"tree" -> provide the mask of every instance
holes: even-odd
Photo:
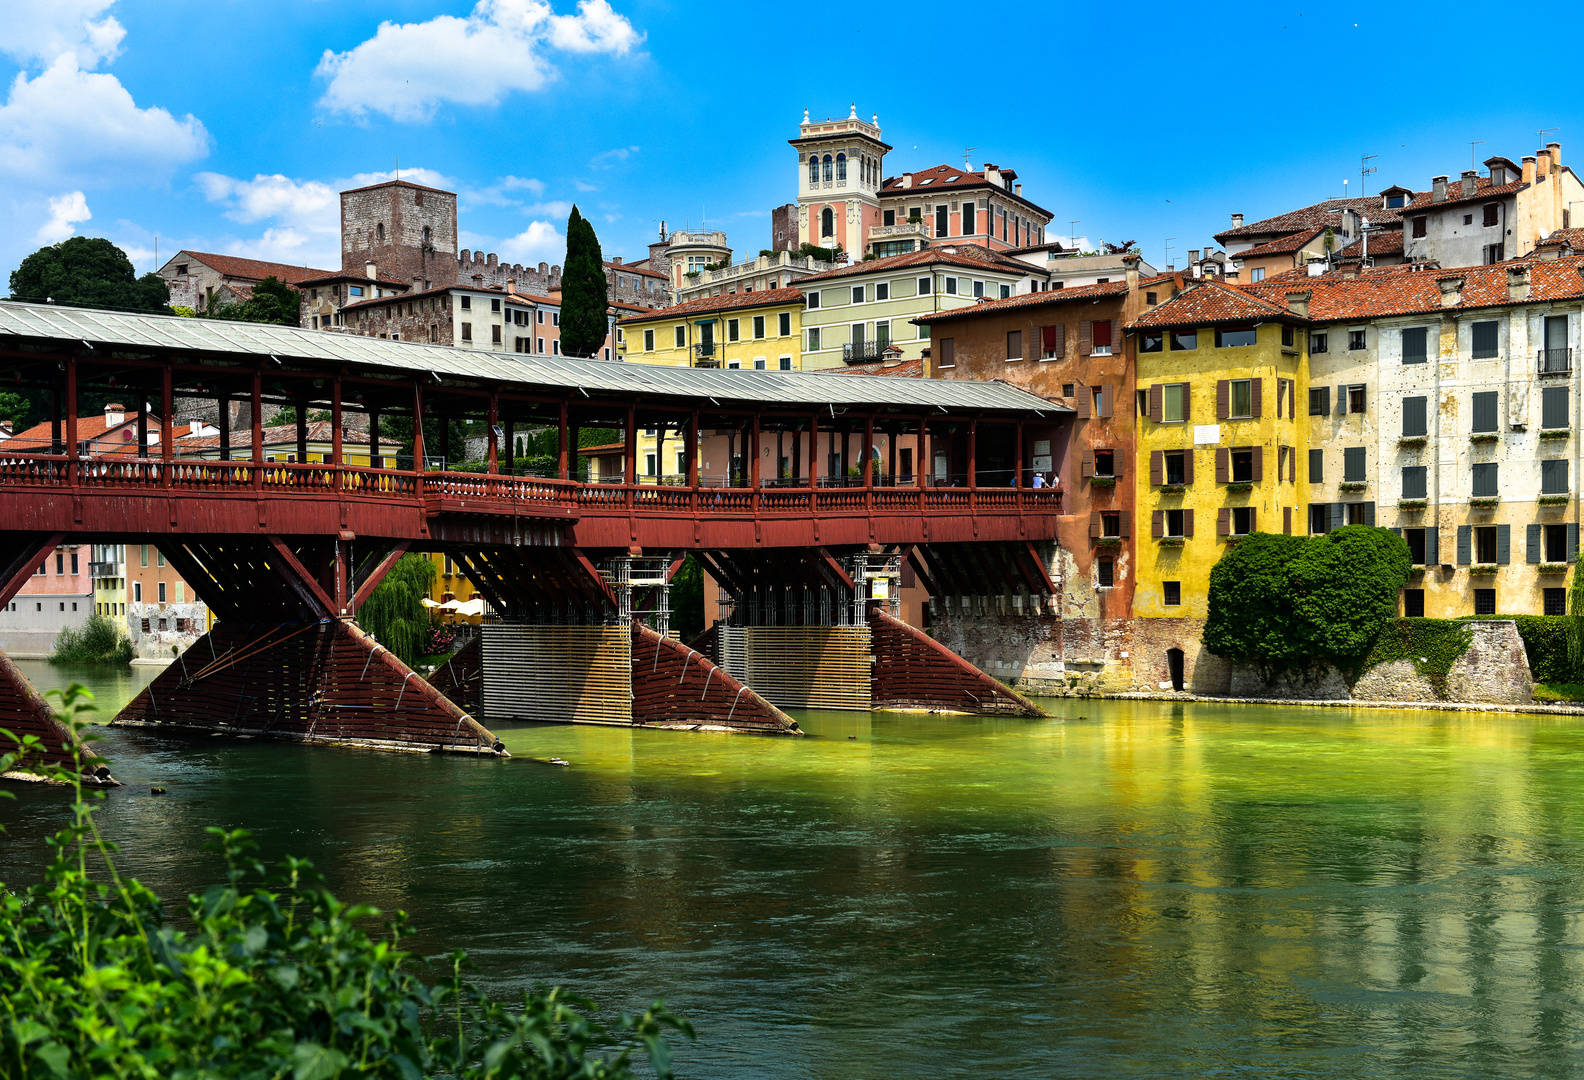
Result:
[[[168,286],[162,277],[152,272],[138,278],[130,260],[120,248],[103,238],[74,236],[58,244],[42,248],[25,258],[9,278],[11,299],[140,312],[166,312],[169,298]]]
[[[562,275],[561,342],[562,354],[577,357],[597,357],[608,334],[608,286],[601,249],[593,228],[574,204],[567,224],[567,253]]]
[[[208,319],[300,326],[301,297],[299,291],[270,275],[253,287],[251,298],[243,303],[215,305],[199,316]]]
[[[5,391],[0,393],[0,420],[8,420],[12,422],[12,432],[20,433],[28,427],[27,421],[31,408],[29,400],[20,393]]]
[[[425,555],[409,554],[399,560],[356,613],[358,624],[407,665],[414,666],[421,657],[430,621],[428,611],[421,603],[436,579],[435,564]]]

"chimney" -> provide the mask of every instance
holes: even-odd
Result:
[[[1476,183],[1478,174],[1476,170],[1464,170],[1461,175],[1461,196],[1466,198],[1475,194],[1477,184]]]
[[[1014,183],[1014,194],[1020,196],[1021,196],[1021,190],[1022,186],[1021,183]]]
[[[1465,279],[1461,276],[1440,278],[1437,283],[1440,290],[1440,300],[1442,308],[1452,308],[1461,305],[1461,293]]]
[[[1552,171],[1559,170],[1561,166],[1560,157],[1560,142],[1551,142],[1547,144]]]
[[[1296,315],[1307,317],[1309,309],[1309,302],[1312,296],[1312,290],[1285,292],[1286,305],[1291,312]]]
[[[1513,301],[1523,301],[1528,299],[1530,290],[1529,273],[1529,266],[1526,264],[1507,268],[1507,284],[1509,299]]]
[[[910,189],[913,185],[913,174],[910,172],[903,173],[900,186],[905,189]]]
[[[1536,170],[1536,157],[1533,155],[1527,155],[1522,158],[1522,164],[1521,181],[1527,184],[1533,184],[1535,180]]]
[[[9,420],[0,421],[0,439],[7,439],[13,436],[13,422]]]
[[[1244,215],[1241,213],[1231,213],[1231,227],[1235,229],[1243,226],[1244,222]]]
[[[1140,253],[1129,253],[1122,256],[1122,260],[1125,272],[1126,286],[1130,294],[1137,291],[1139,280],[1138,268],[1142,257]]]
[[[613,264],[619,266],[623,264],[623,257],[613,257],[611,261]]]
[[[125,422],[126,417],[124,404],[118,403],[110,403],[105,406],[104,413],[105,423],[107,428],[119,425]]]
[[[1326,268],[1325,259],[1316,257],[1308,259],[1306,266],[1306,275],[1312,277],[1320,276],[1324,274]]]
[[[369,279],[377,279],[377,268],[376,263],[372,261],[368,261],[365,265],[365,277]]]
[[[505,291],[507,295],[517,295],[517,283],[515,277],[509,277],[506,282]]]
[[[1562,240],[1553,237],[1539,241],[1536,245],[1535,250],[1539,261],[1555,261],[1560,255],[1565,244]]]
[[[1448,178],[1445,174],[1432,178],[1432,202],[1436,203],[1445,201],[1447,197],[1447,188]]]

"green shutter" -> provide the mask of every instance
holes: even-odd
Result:
[[[1496,526],[1497,532],[1497,556],[1496,560],[1498,564],[1510,564],[1510,536],[1511,528],[1509,524],[1499,524]]]
[[[1468,565],[1472,562],[1471,549],[1471,527],[1467,525],[1457,526],[1456,557],[1458,565]]]
[[[1425,559],[1426,565],[1439,565],[1439,558],[1438,527],[1428,527],[1425,531]]]
[[[1531,564],[1541,563],[1542,545],[1542,525],[1538,523],[1531,523],[1526,526],[1526,561]]]
[[[1567,528],[1567,562],[1572,563],[1577,562],[1577,557],[1579,542],[1579,526],[1575,523],[1568,523]]]
[[[1364,518],[1363,524],[1370,526],[1376,526],[1376,504],[1373,502],[1367,502],[1363,504],[1364,508],[1363,514]]]

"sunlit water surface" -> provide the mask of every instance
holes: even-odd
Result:
[[[555,982],[590,994],[612,1011],[660,996],[696,1022],[701,1039],[679,1053],[687,1077],[1565,1077],[1583,1072],[1584,724],[1557,718],[1088,701],[1052,703],[1052,721],[803,712],[805,740],[537,725],[500,731],[515,761],[384,754],[114,730],[99,744],[123,782],[101,814],[126,866],[169,899],[216,881],[220,868],[201,848],[206,824],[252,828],[267,853],[311,856],[340,894],[411,914],[422,953],[466,947],[493,991]],[[0,879],[36,877],[46,834],[64,819],[61,792],[13,784],[18,800],[0,804]],[[83,678],[111,714],[153,673],[116,676],[22,664],[41,688]],[[563,769],[523,760],[555,754],[574,763]]]

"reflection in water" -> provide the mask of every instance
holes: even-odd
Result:
[[[1555,718],[1058,700],[1054,721],[802,713],[808,740],[535,726],[500,731],[514,754],[567,757],[575,767],[379,754],[112,730],[101,746],[128,787],[112,793],[102,819],[133,870],[168,898],[202,887],[220,873],[201,846],[205,824],[252,827],[268,852],[312,856],[340,894],[411,912],[425,953],[464,945],[497,991],[549,980],[593,992],[611,1009],[661,994],[700,1025],[702,1043],[683,1052],[687,1075],[700,1077],[1201,1076],[1239,1071],[1263,1077],[1572,1075],[1580,1068],[1580,1020],[1584,726]],[[37,872],[45,833],[63,819],[59,794],[27,787],[0,811],[10,832],[0,848],[0,876],[20,880]],[[133,692],[132,682],[100,688],[108,710]],[[46,686],[65,676],[36,664],[27,673]]]

